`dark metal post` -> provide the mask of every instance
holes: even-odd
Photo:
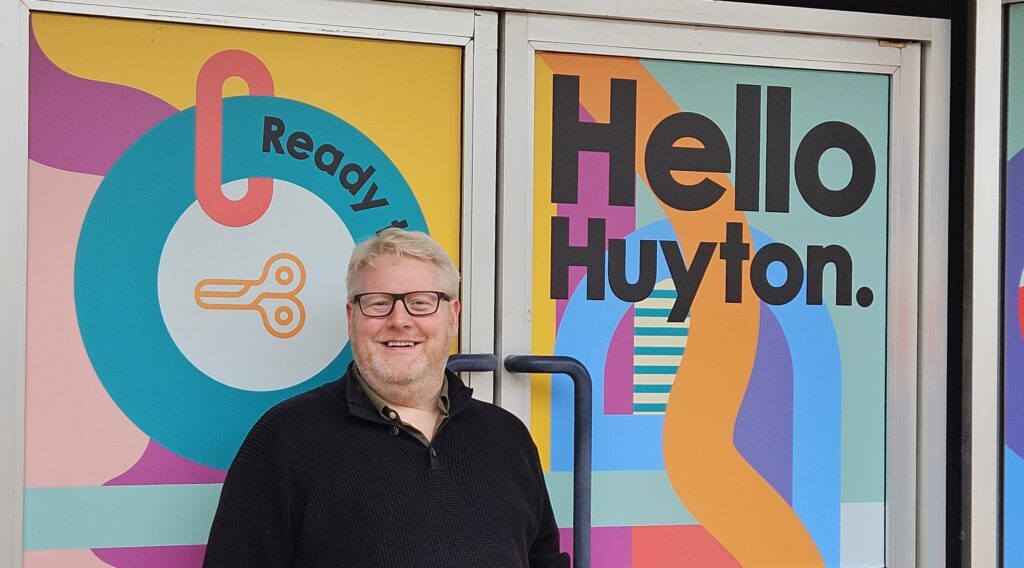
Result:
[[[562,356],[511,355],[505,358],[504,367],[510,372],[523,373],[566,374],[574,381],[574,442],[573,501],[573,551],[575,568],[590,568],[592,440],[592,382],[590,374],[584,365],[572,357]]]

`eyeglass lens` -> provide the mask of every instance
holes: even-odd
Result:
[[[402,294],[378,293],[370,293],[359,295],[358,302],[363,315],[374,317],[381,317],[389,315],[394,308],[396,301],[401,300],[405,306],[406,311],[413,315],[429,315],[435,313],[438,309],[441,297],[439,293],[430,291],[418,291]]]

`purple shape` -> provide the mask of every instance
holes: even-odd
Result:
[[[755,357],[750,379],[736,422],[734,434],[734,444],[747,461],[757,470],[788,503],[792,504],[793,406],[793,369],[791,355],[782,327],[767,305],[761,303],[759,333]]]
[[[177,111],[173,106],[143,91],[126,86],[78,78],[64,71],[51,62],[43,52],[32,33],[30,37],[29,88],[29,158],[40,163],[67,171],[104,175],[130,145],[151,127]]]
[[[632,527],[596,527],[591,529],[591,568],[630,568],[632,564]],[[560,528],[560,551],[573,554],[572,546],[573,528]]]
[[[608,415],[631,415],[633,411],[633,365],[634,361],[633,350],[634,307],[631,305],[626,311],[612,337],[605,363],[604,413]]]
[[[1004,306],[1004,443],[1019,455],[1024,455],[1024,339],[1018,314],[1020,278],[1024,267],[1024,152],[1020,152],[1008,161],[1006,172],[1005,211],[1005,261],[1003,302]]]
[[[184,545],[177,546],[138,547],[124,548],[101,548],[91,550],[102,561],[116,568],[198,568],[202,566],[206,545]]]
[[[151,440],[137,463],[124,473],[108,481],[104,486],[133,485],[176,484],[193,484],[222,483],[226,475],[225,471],[195,463],[169,451],[154,440]]]
[[[576,204],[557,204],[557,215],[569,218],[569,243],[573,246],[583,246],[587,244],[587,227],[589,218],[601,218],[605,220],[605,243],[601,243],[601,249],[607,249],[607,239],[624,237],[636,229],[635,207],[614,206],[608,205],[609,191],[609,154],[605,152],[580,151],[578,162],[578,199]],[[569,267],[569,293],[570,297],[586,272],[585,267]],[[556,301],[556,329],[568,303],[567,299]],[[580,104],[579,120],[583,122],[597,122]]]

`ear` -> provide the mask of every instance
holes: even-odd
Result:
[[[461,311],[461,304],[458,299],[454,299],[449,302],[452,312],[452,329],[453,335],[458,332],[459,328],[460,315]]]
[[[348,334],[351,339],[353,327],[353,322],[354,304],[351,302],[346,302],[346,318],[347,320]]]

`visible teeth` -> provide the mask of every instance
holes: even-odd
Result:
[[[412,346],[415,344],[410,341],[388,341],[387,344],[390,347],[401,347]]]

